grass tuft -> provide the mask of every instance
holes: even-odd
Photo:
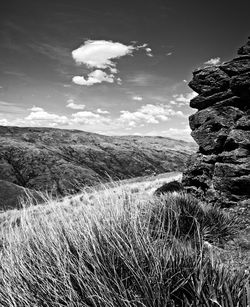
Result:
[[[196,306],[246,306],[250,303],[247,298],[247,289],[248,277],[247,272],[233,272],[224,267],[220,260],[212,257],[206,248],[206,242],[220,242],[232,238],[235,233],[234,223],[219,209],[202,204],[190,196],[183,193],[166,195],[159,198],[151,196],[146,198],[126,188],[119,187],[105,190],[82,194],[78,199],[71,199],[71,206],[69,202],[57,204],[53,203],[44,206],[30,207],[17,212],[10,218],[6,219],[1,229],[0,268],[0,306],[7,307],[47,306],[59,307],[64,306],[118,307],[143,306],[149,307]]]

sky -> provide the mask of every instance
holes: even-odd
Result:
[[[189,108],[189,102],[196,94],[188,86],[194,69],[211,65],[217,65],[234,57],[238,48],[244,44],[250,34],[250,0],[231,1],[225,0],[151,0],[90,0],[9,0],[0,3],[0,125],[50,127],[81,130],[109,135],[150,135],[170,137],[178,139],[191,140],[188,117],[197,110]]]

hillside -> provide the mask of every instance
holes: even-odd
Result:
[[[60,195],[77,192],[84,186],[94,184],[112,179],[124,179],[148,175],[154,173],[162,173],[172,171],[182,171],[187,158],[197,149],[195,144],[173,139],[160,137],[120,136],[107,136],[75,130],[65,130],[50,128],[27,128],[0,126],[0,179],[32,190],[47,191]]]

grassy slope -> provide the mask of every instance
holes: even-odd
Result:
[[[51,200],[44,205],[5,212],[1,216],[0,285],[0,306],[115,306],[221,306],[247,306],[246,273],[234,273],[235,268],[221,247],[212,246],[202,240],[209,238],[210,242],[216,245],[215,236],[229,240],[235,231],[233,220],[220,212],[200,205],[186,196],[174,195],[159,199],[153,197],[151,192],[166,181],[180,178],[180,173],[144,179],[140,183],[126,181],[123,185],[105,186],[101,189],[85,192],[57,203]],[[204,223],[202,228],[195,228],[192,237],[189,228],[185,228],[190,217],[194,215],[194,207],[209,216],[209,228]],[[175,227],[183,208],[189,208],[180,220],[181,224]],[[215,220],[219,218],[220,223],[211,224],[210,216]],[[223,259],[225,268],[220,264]],[[201,222],[199,214],[195,216]]]

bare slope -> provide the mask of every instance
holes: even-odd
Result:
[[[100,135],[76,130],[65,130],[50,128],[31,128],[9,127],[0,126],[0,180],[4,180],[29,189],[43,191],[48,190],[61,195],[77,192],[83,186],[96,184],[101,181],[106,181],[111,178],[114,179],[123,179],[146,175],[154,172],[161,173],[172,171],[182,171],[188,156],[196,150],[195,144],[168,138],[157,137],[121,136],[117,137]]]

